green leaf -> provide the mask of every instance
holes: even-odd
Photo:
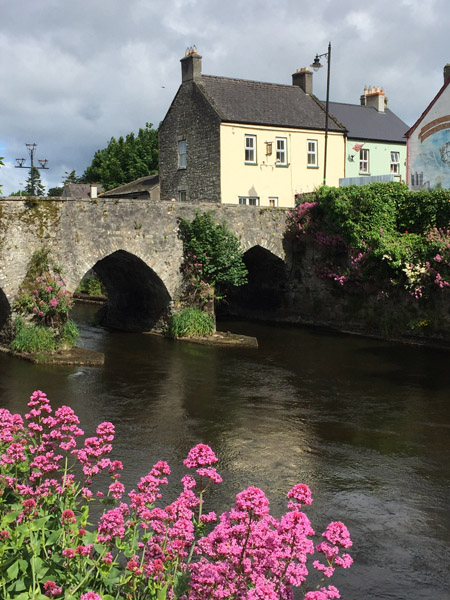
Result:
[[[6,523],[10,523],[14,522],[17,518],[19,514],[19,511],[14,511],[4,515],[4,516],[2,520]]]
[[[16,579],[19,569],[19,561],[15,561],[7,570],[7,575],[10,580]]]
[[[157,600],[166,600],[167,594],[168,585],[167,583],[164,587],[157,591],[157,595],[156,596]]]

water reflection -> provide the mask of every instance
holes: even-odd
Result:
[[[350,527],[355,543],[355,566],[335,579],[346,599],[450,599],[447,585],[450,560],[450,517],[447,509],[450,489],[450,419],[448,354],[315,331],[240,323],[227,323],[224,328],[259,337],[259,350],[209,348],[174,342],[148,335],[112,333],[89,326],[91,307],[78,307],[76,317],[82,325],[82,345],[106,353],[105,368],[57,367],[29,364],[0,354],[0,404],[20,412],[33,389],[44,389],[55,406],[71,403],[89,434],[102,419],[115,422],[117,431],[116,452],[125,462],[124,483],[131,486],[161,457],[171,462],[176,480],[183,472],[179,465],[191,446],[200,441],[210,444],[218,454],[224,482],[221,493],[214,491],[214,501],[222,510],[229,506],[236,492],[250,484],[264,488],[277,514],[284,508],[283,494],[295,483],[302,480],[311,486],[315,499],[308,512],[320,533],[330,520],[341,519]]]

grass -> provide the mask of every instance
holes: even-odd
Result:
[[[215,332],[215,324],[213,318],[205,312],[197,308],[189,307],[191,308],[186,308],[172,316],[168,332],[170,336],[174,338],[189,337],[195,337],[211,335]]]

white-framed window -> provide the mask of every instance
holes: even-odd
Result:
[[[307,140],[307,167],[314,168],[318,166],[317,153],[317,144],[318,146],[317,140]]]
[[[269,207],[275,208],[278,207],[278,197],[269,197]]]
[[[245,164],[256,164],[256,135],[245,135]]]
[[[239,203],[240,205],[244,205],[259,206],[259,197],[239,196]]]
[[[399,175],[400,173],[400,153],[395,151],[391,151],[390,154],[390,173],[394,174],[395,175]]]
[[[186,169],[186,151],[187,147],[186,144],[186,140],[180,140],[178,143],[178,168],[181,169]]]
[[[360,150],[360,154],[359,169],[360,173],[368,174],[370,173],[369,154],[369,150],[367,149],[362,149]]]
[[[276,166],[287,166],[287,138],[276,138]]]
[[[178,193],[178,197],[179,201],[184,202],[187,200],[187,195],[186,190],[179,190]]]

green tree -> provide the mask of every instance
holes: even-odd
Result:
[[[29,196],[45,196],[45,188],[42,184],[39,171],[36,167],[32,167],[29,172],[29,176],[26,181],[26,185],[24,191],[24,195]]]
[[[95,154],[92,163],[85,171],[84,177],[87,182],[100,184],[107,190],[114,188],[144,176],[157,173],[158,167],[158,132],[153,128],[151,123],[146,123],[145,128],[140,128],[137,136],[132,132],[123,139],[122,135],[117,141],[113,136],[105,149],[98,150]]]
[[[241,286],[247,282],[247,269],[243,260],[243,254],[238,237],[230,231],[226,224],[216,224],[211,213],[207,213],[197,214],[192,222],[182,219],[180,225],[180,230],[183,241],[184,255],[184,272],[189,287],[194,294],[206,303],[211,297],[220,298],[225,285]]]

